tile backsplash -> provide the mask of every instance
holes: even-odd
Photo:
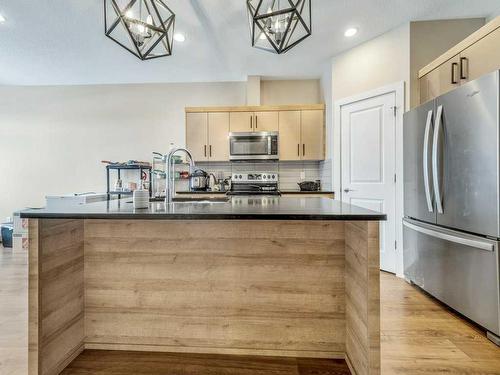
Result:
[[[224,174],[224,178],[229,177],[234,173],[241,172],[273,172],[279,174],[280,182],[280,190],[295,191],[300,190],[297,183],[303,181],[309,181],[322,180],[322,190],[331,190],[331,181],[328,180],[331,173],[325,165],[326,162],[309,161],[283,162],[239,163],[231,163],[227,162],[215,163],[207,162],[209,163],[200,162],[195,165],[200,168],[219,177],[218,173]],[[327,185],[323,185],[326,181]]]

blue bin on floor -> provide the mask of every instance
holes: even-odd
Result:
[[[13,223],[3,223],[5,224],[1,224],[1,235],[2,243],[3,247],[8,248],[12,248],[13,244],[13,227],[14,227]]]

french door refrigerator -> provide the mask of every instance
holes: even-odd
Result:
[[[405,278],[423,289],[433,296],[486,329],[491,340],[500,345],[500,280],[499,276],[500,206],[499,181],[500,177],[499,140],[500,72],[496,71],[461,86],[404,114],[404,209],[403,232],[404,270]]]

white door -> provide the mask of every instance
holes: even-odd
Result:
[[[388,221],[381,222],[380,231],[380,269],[394,273],[396,270],[396,209],[396,185],[395,180],[396,162],[395,158],[396,146],[395,142],[396,118],[394,109],[396,105],[396,95],[392,92],[346,104],[341,106],[341,188],[342,200],[351,204],[385,213]]]

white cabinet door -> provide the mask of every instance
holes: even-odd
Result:
[[[385,213],[388,220],[381,223],[380,243],[381,257],[381,269],[394,273],[396,269],[395,226],[395,125],[396,121],[393,108],[397,99],[393,92],[344,105],[341,108],[342,200],[348,203],[369,209]]]

